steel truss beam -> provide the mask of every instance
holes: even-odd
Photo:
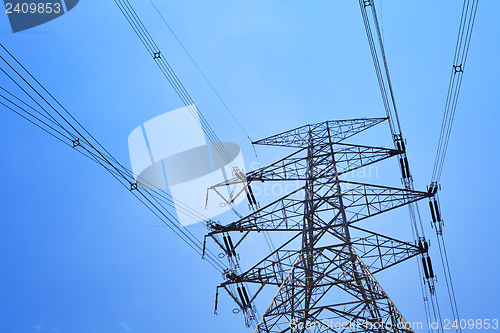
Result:
[[[346,274],[344,265],[351,259],[351,253],[348,249],[349,244],[356,251],[372,273],[377,273],[415,256],[422,252],[418,246],[360,228],[352,227],[368,235],[351,239],[350,244],[341,241],[333,245],[315,247],[311,255],[321,268],[314,273],[324,276],[325,282],[335,284],[352,282],[352,278]],[[283,273],[290,269],[301,252],[293,247],[293,242],[301,234],[297,234],[245,273],[229,277],[222,285],[241,283],[251,283],[275,285],[279,286],[283,281]]]
[[[337,162],[334,166],[331,162],[331,155],[332,145],[328,144],[318,145],[314,153],[314,157],[316,158],[315,165],[317,172],[314,176],[316,178],[322,178],[333,177],[337,173],[341,175],[388,158],[402,153],[402,151],[378,147],[372,147],[359,145],[343,144],[338,143],[333,146],[334,153],[337,155]],[[302,148],[297,151],[270,165],[249,172],[245,175],[240,174],[226,181],[220,183],[211,187],[211,189],[224,186],[249,182],[254,181],[303,181],[308,180],[306,173],[307,171],[307,156],[301,156],[308,148]]]
[[[309,147],[309,141],[312,135],[313,136],[317,144],[323,142],[330,142],[337,143],[342,141],[369,128],[378,124],[388,119],[389,118],[364,118],[360,119],[340,120],[323,122],[315,124],[306,125],[272,136],[254,142],[254,144],[277,146],[304,148]]]
[[[313,230],[336,227],[344,222],[339,219],[340,213],[345,212],[348,223],[353,223],[431,196],[430,193],[347,181],[341,181],[333,184],[328,180],[319,184],[318,189],[309,200],[296,198],[298,193],[304,192],[305,185],[266,206],[239,220],[213,231],[212,234],[231,231],[302,231],[303,211],[306,204],[313,201],[315,208],[314,213]],[[340,206],[340,198],[344,201],[342,210]],[[334,212],[333,216],[324,214]],[[341,183],[341,189],[336,188]]]

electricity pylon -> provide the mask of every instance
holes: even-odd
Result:
[[[234,177],[209,189],[217,191],[218,187],[244,184],[243,190],[233,195],[246,195],[253,210],[251,214],[227,225],[211,222],[209,235],[223,250],[232,267],[225,274],[225,281],[218,287],[226,290],[244,313],[248,325],[253,320],[257,323],[255,332],[412,332],[410,327],[373,275],[417,255],[422,256],[425,269],[432,272],[426,239],[407,242],[363,228],[357,222],[434,195],[432,193],[342,180],[341,175],[392,157],[404,154],[403,150],[347,144],[342,141],[382,122],[388,118],[366,118],[351,120],[329,121],[301,127],[257,141],[255,144],[296,148],[295,152],[272,164],[244,174],[238,171],[234,171]],[[236,251],[249,232],[281,232],[291,237],[251,268],[241,272]],[[277,200],[263,207],[258,207],[250,184],[257,181],[265,182],[284,181],[298,181],[301,185]],[[259,322],[255,317],[254,300],[264,287],[272,285],[279,289]],[[249,285],[255,285],[256,292],[251,295]]]

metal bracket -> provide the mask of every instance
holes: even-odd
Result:
[[[454,73],[455,74],[464,72],[463,71],[462,64],[458,65],[453,65]]]

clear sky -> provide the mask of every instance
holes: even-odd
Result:
[[[219,316],[212,315],[216,288],[222,277],[165,227],[105,171],[10,112],[0,109],[2,151],[0,169],[2,175],[0,241],[0,332],[248,332],[241,316],[230,313],[235,306],[227,295],[221,296]],[[308,123],[337,119],[385,116],[357,1],[188,1],[155,1],[158,8],[253,140]],[[112,1],[83,1],[66,15],[28,31],[12,34],[5,14],[0,12],[0,41],[122,162],[129,165],[127,137],[134,128],[155,116],[183,106]],[[497,201],[499,148],[499,108],[500,1],[482,0],[479,7],[440,192],[449,256],[461,318],[476,319],[499,318],[500,299]],[[461,1],[409,1],[380,0],[384,40],[416,188],[424,190],[430,181],[459,23]],[[240,144],[248,168],[255,159],[251,145],[214,95],[147,0],[133,2],[139,14],[220,139]],[[424,321],[415,259],[379,276],[381,283],[409,321]],[[400,238],[410,240],[407,209],[377,219],[398,231]],[[356,140],[367,145],[391,145],[389,129],[384,123]],[[398,186],[396,160],[381,163],[379,176],[368,181]],[[438,289],[444,316],[450,318],[442,273],[438,271]],[[272,162],[280,153],[270,148],[258,148],[260,162]],[[424,225],[432,246],[435,241],[426,206],[422,205]],[[435,247],[431,253],[437,267],[439,262]]]

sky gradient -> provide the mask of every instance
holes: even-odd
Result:
[[[14,114],[0,108],[3,188],[0,194],[2,217],[0,236],[0,332],[248,332],[241,316],[230,313],[235,306],[227,295],[221,296],[218,316],[213,315],[216,285],[221,282],[221,275],[204,262],[115,181],[106,171],[77,154]],[[155,2],[162,14],[253,140],[306,124],[328,120],[385,116],[357,1],[213,1]],[[109,1],[81,1],[72,11],[51,22],[21,33],[11,33],[6,14],[0,13],[0,40],[122,163],[129,164],[127,137],[134,128],[157,115],[183,106],[113,2]],[[497,167],[500,158],[499,141],[500,40],[499,1],[485,0],[480,3],[452,135],[442,177],[440,197],[448,252],[461,318],[470,319],[498,318],[500,312],[498,278],[498,225],[496,189],[500,186]],[[424,190],[430,181],[460,17],[461,2],[421,1],[417,3],[383,0],[381,10],[384,40],[416,189]],[[136,9],[220,139],[241,145],[248,169],[256,159],[249,141],[215,96],[148,1],[136,1]],[[424,321],[416,264],[413,260],[380,275],[381,283],[408,321]],[[410,240],[410,224],[406,208],[375,219]],[[367,182],[399,186],[396,160],[385,161]],[[368,145],[392,145],[388,125],[381,124],[352,141]],[[260,162],[269,163],[283,154],[271,148],[257,148]],[[451,317],[440,270],[438,290],[444,318]],[[420,205],[428,238],[436,244],[426,205]],[[438,265],[438,253],[433,248],[433,261]]]

